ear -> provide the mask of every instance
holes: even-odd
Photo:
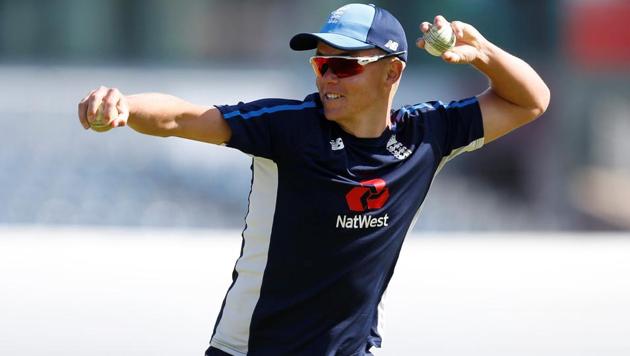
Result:
[[[393,85],[397,82],[398,82],[401,76],[404,69],[404,64],[402,61],[395,59],[390,62],[388,67],[386,81],[388,85]]]

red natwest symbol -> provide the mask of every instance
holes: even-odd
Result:
[[[389,197],[389,191],[384,180],[379,178],[360,182],[361,186],[353,188],[351,191],[346,194],[346,200],[351,211],[360,212],[382,208],[388,199]]]

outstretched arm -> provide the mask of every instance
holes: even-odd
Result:
[[[118,89],[101,87],[90,92],[79,104],[79,118],[84,128],[89,129],[97,119],[99,109],[102,105],[103,119],[107,126],[97,129],[97,131],[107,131],[112,128],[128,125],[138,132],[150,135],[166,137],[175,136],[209,143],[222,144],[230,140],[231,131],[218,109],[195,105],[170,95],[155,93],[149,93],[125,96]]]
[[[435,27],[451,26],[457,40],[455,47],[442,55],[443,60],[449,63],[464,63],[471,64],[488,78],[490,83],[490,87],[478,96],[483,119],[485,143],[492,141],[527,123],[532,121],[544,113],[548,106],[550,99],[550,91],[539,75],[524,61],[510,54],[488,41],[471,25],[458,21],[448,22],[441,16],[436,16],[434,22]],[[419,27],[424,34],[429,30],[430,24],[425,22]],[[424,48],[424,40],[420,38],[417,42],[418,47]]]

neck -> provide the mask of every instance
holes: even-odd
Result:
[[[378,122],[369,123],[366,121],[361,122],[351,121],[339,121],[337,122],[342,129],[348,133],[358,138],[373,138],[380,137],[385,129],[389,126],[389,113],[388,113],[380,118]]]
[[[386,105],[382,106],[378,109],[368,113],[363,113],[354,117],[340,120],[336,120],[337,124],[346,132],[358,138],[373,138],[380,137],[386,128],[390,127],[391,123],[390,118],[390,114],[392,105],[391,101]]]

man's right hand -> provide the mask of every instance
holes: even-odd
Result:
[[[92,129],[99,132],[108,131],[109,129],[126,125],[129,117],[129,108],[125,96],[117,89],[102,86],[92,91],[78,103],[78,113],[81,124],[86,129]],[[99,108],[102,105],[104,124],[95,125]]]

